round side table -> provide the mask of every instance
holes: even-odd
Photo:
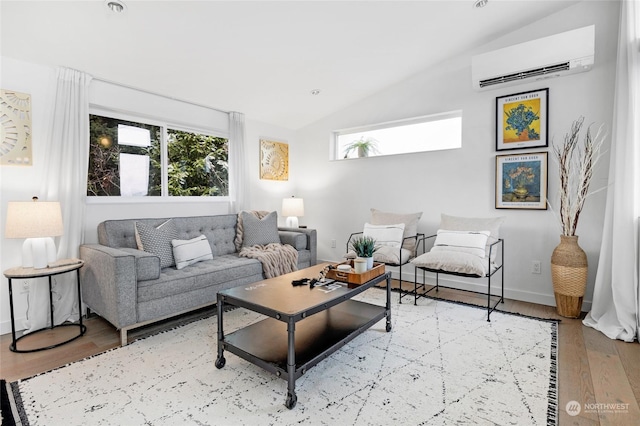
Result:
[[[70,342],[82,336],[86,331],[86,327],[82,322],[80,277],[79,270],[84,265],[84,261],[79,259],[61,259],[46,268],[39,269],[20,267],[12,268],[4,271],[4,275],[8,280],[11,319],[12,335],[12,342],[9,349],[14,352],[23,353],[34,352],[54,348]],[[50,303],[50,317],[51,325],[16,338],[13,299],[12,279],[40,278],[48,276]],[[54,325],[53,305],[52,296],[52,277],[61,274],[66,273],[76,271],[77,279],[78,305],[79,319],[79,323],[66,323]],[[62,326],[72,326],[79,327],[79,334],[69,339],[59,343],[45,347],[25,350],[21,350],[17,348],[18,341],[35,333],[55,328]]]

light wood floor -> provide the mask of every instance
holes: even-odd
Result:
[[[597,331],[582,325],[581,320],[558,317],[553,307],[508,300],[498,309],[536,317],[561,319],[559,327],[559,403],[560,425],[640,425],[640,344],[612,340]],[[26,378],[105,351],[119,346],[119,332],[98,316],[85,320],[88,330],[84,336],[72,342],[57,348],[33,353],[19,354],[8,351],[11,340],[10,334],[0,336],[0,377],[8,381]],[[62,333],[76,333],[77,327],[62,327],[30,336],[19,342],[20,349],[47,346],[52,338],[60,339]],[[482,305],[486,299],[472,293],[449,290],[440,290],[438,297]],[[162,324],[131,331],[129,341],[152,334],[158,330],[176,325],[181,320],[172,320]],[[569,416],[564,409],[570,400],[581,403],[582,412],[577,416]],[[620,404],[616,413],[604,404]],[[405,288],[413,284],[403,283]]]

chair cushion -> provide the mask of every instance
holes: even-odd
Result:
[[[499,238],[501,224],[502,224],[507,217],[472,218],[470,217],[459,217],[441,214],[441,218],[440,229],[464,231],[482,231],[489,230],[490,234],[485,247],[485,256],[489,256],[491,244],[495,243]],[[494,263],[497,255],[497,250],[493,250],[491,254],[491,261]]]
[[[268,214],[260,219],[250,212],[242,211],[241,214],[243,226],[243,237],[242,246],[247,247],[251,247],[255,245],[266,245],[272,243],[280,244],[281,243],[278,231],[277,222],[277,213],[274,211]]]
[[[432,251],[445,251],[462,252],[474,255],[481,258],[485,258],[485,249],[487,240],[491,231],[462,231],[442,230],[437,230],[437,234]]]
[[[403,238],[416,236],[417,234],[418,223],[423,212],[407,214],[402,214],[383,212],[373,208],[371,210],[371,224],[376,225],[390,225],[400,223],[405,223],[405,228],[403,234]],[[417,239],[408,239],[403,242],[403,248],[409,250],[412,254],[415,253]]]
[[[405,225],[404,223],[385,225],[373,225],[369,223],[365,223],[363,234],[364,237],[372,237],[375,241],[377,247],[386,246],[399,249],[401,248]]]
[[[173,253],[177,269],[182,269],[187,266],[191,265],[204,260],[209,260],[213,259],[211,247],[205,235],[201,235],[189,240],[172,240]]]
[[[455,273],[459,273],[473,275],[480,277],[486,276],[488,272],[489,262],[488,258],[481,258],[475,255],[463,252],[445,251],[434,251],[433,250],[417,257],[410,262],[415,266]],[[493,264],[490,268],[494,269]]]
[[[135,232],[138,249],[154,254],[160,258],[160,267],[165,268],[175,265],[171,241],[178,238],[177,230],[173,221],[170,219],[156,227],[151,226],[141,222],[135,222]]]

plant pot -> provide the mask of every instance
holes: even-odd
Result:
[[[367,271],[372,269],[373,267],[373,257],[358,257],[355,259],[362,259],[366,261],[366,269]]]
[[[554,249],[551,259],[551,268],[553,285],[557,311],[559,315],[569,318],[576,318],[580,317],[582,303],[586,288],[588,267],[587,257],[585,253],[578,244],[578,236],[568,236],[560,235],[560,244]]]

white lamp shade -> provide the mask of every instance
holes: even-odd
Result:
[[[297,198],[292,197],[283,199],[282,208],[282,215],[289,217],[296,216],[294,217],[304,216],[304,204],[302,198]]]
[[[63,235],[63,224],[60,203],[58,202],[28,201],[26,202],[8,202],[8,206],[6,218],[5,238],[28,238],[51,237]]]

